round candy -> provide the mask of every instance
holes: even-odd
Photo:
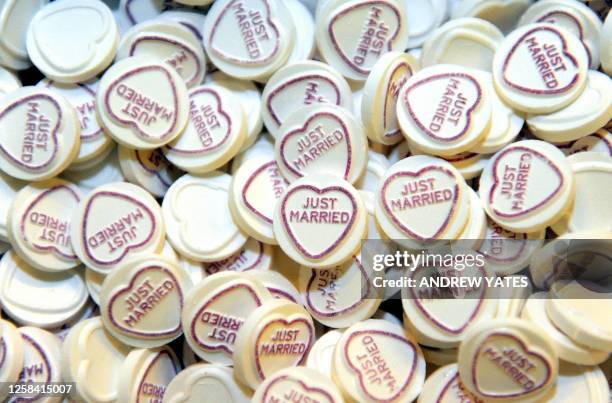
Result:
[[[162,198],[174,181],[180,177],[182,172],[169,163],[163,152],[159,149],[142,150],[132,149],[120,145],[118,148],[120,169],[122,173],[128,181],[142,187],[157,198]]]
[[[610,392],[609,383],[603,370],[596,366],[584,366],[576,365],[561,361],[560,365],[558,378],[555,386],[546,397],[546,401],[552,403],[558,403],[581,400],[596,402],[606,402],[610,400]]]
[[[489,0],[485,1],[471,0],[459,0],[455,5],[450,18],[455,19],[465,17],[470,17],[479,18],[490,22],[499,28],[502,32],[507,33],[513,30],[521,16],[530,5],[531,0]]]
[[[296,38],[294,42],[294,46],[287,62],[289,64],[298,61],[312,59],[316,51],[315,42],[315,22],[311,13],[301,0],[285,0],[284,3],[288,9],[291,20],[296,29]]]
[[[90,192],[80,203],[74,214],[71,223],[71,236],[72,244],[77,256],[87,267],[102,273],[108,273],[128,257],[141,253],[160,251],[163,247],[165,236],[165,230],[160,207],[152,196],[140,187],[127,183],[118,182],[100,186]]]
[[[340,403],[345,401],[337,387],[330,379],[317,370],[303,367],[291,367],[280,371],[265,380],[256,390],[251,402],[256,403],[262,403],[288,401],[292,400],[297,402],[301,399],[305,402]]]
[[[18,89],[22,86],[17,76],[9,70],[4,68],[0,67],[0,96],[6,95]]]
[[[341,329],[332,329],[334,330],[329,330],[316,340],[311,348],[306,361],[306,367],[316,370],[327,376],[328,378],[332,378],[332,371],[333,356],[335,348],[342,336],[343,330]]]
[[[608,13],[602,28],[600,36],[600,56],[602,69],[608,74],[612,74],[612,14]]]
[[[269,244],[265,244],[252,238],[248,239],[240,250],[230,257],[214,262],[202,263],[203,270],[208,276],[223,271],[229,271],[244,272],[254,270],[258,272],[269,270],[272,262],[273,247]]]
[[[0,42],[0,64],[12,70],[24,70],[31,66],[26,43],[27,32],[30,23],[35,14],[44,6],[49,2],[46,0],[23,0],[17,2],[13,1],[1,3],[0,12],[3,16],[3,23],[0,29],[0,36],[2,39]]]
[[[419,403],[437,403],[441,402],[456,403],[475,403],[481,401],[465,388],[461,380],[458,371],[457,363],[453,363],[439,368],[428,377],[423,386],[423,390],[417,401]]]
[[[389,161],[385,155],[374,151],[371,148],[368,152],[368,160],[365,171],[355,184],[355,187],[362,191],[371,192],[375,192],[378,188],[381,180],[391,165]]]
[[[116,63],[106,71],[99,83],[96,99],[96,106],[100,122],[112,138],[119,143],[129,148],[146,149],[157,148],[175,139],[185,128],[189,119],[189,98],[184,81],[173,68],[164,63],[145,58],[131,57]]]
[[[456,363],[457,362],[458,348],[441,349],[433,348],[429,348],[426,346],[420,346],[424,357],[427,363],[432,364],[436,366],[443,366]],[[422,391],[422,396],[424,396],[423,393]]]
[[[161,13],[157,18],[178,22],[182,25],[187,28],[197,37],[200,42],[200,47],[203,48],[203,43],[201,42],[203,38],[203,29],[206,16],[202,13],[196,12],[196,10],[192,11],[188,9],[170,9]]]
[[[289,279],[279,272],[271,270],[254,270],[246,273],[249,275],[260,281],[268,290],[274,298],[300,304],[302,299],[298,290]]]
[[[100,186],[111,183],[125,181],[125,179],[121,171],[118,156],[118,152],[114,146],[108,155],[100,162],[86,169],[80,170],[68,170],[63,172],[61,177],[75,184],[85,192],[88,192]]]
[[[93,0],[65,0],[61,2],[55,2],[47,5],[37,12],[30,22],[27,37],[27,47],[28,55],[36,67],[48,77],[59,82],[75,83],[86,81],[106,69],[114,59],[119,40],[119,30],[112,13],[108,6],[102,2]]]
[[[23,368],[24,350],[24,344],[21,335],[15,326],[11,322],[4,320],[0,320],[0,354],[2,357],[0,364],[0,382],[5,383],[14,383],[18,381],[20,373]],[[0,388],[0,398],[5,399],[10,391],[4,386]]]
[[[123,32],[133,25],[135,25],[144,21],[158,17],[165,8],[163,0],[119,0],[119,5],[116,13],[116,17],[120,23]]]
[[[513,108],[526,113],[541,114],[554,112],[568,105],[580,95],[586,85],[589,64],[587,52],[578,38],[562,27],[546,23],[537,23],[520,27],[507,36],[496,51],[493,66],[493,77],[496,89],[501,98]]]
[[[326,268],[339,265],[348,260],[357,252],[367,232],[367,212],[359,194],[348,182],[332,177],[320,175],[309,175],[292,183],[277,204],[274,216],[274,234],[282,250],[297,263],[313,268]]]
[[[423,45],[426,40],[444,20],[448,18],[448,10],[449,2],[442,0],[403,0],[406,4],[408,27],[409,25],[409,39],[406,47],[412,50]]]
[[[513,285],[499,289],[496,297],[498,300],[498,307],[496,315],[496,318],[519,318],[527,299],[532,293],[532,286],[529,278],[524,275],[505,276],[507,283]]]
[[[601,153],[607,155],[612,156],[612,133],[605,129],[601,129],[593,133],[579,139],[572,144],[569,151],[569,154],[574,154],[579,152],[588,151]]]

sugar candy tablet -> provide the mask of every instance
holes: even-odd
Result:
[[[337,105],[349,110],[353,109],[351,103],[351,89],[346,81],[333,67],[318,61],[307,60],[295,62],[287,65],[278,70],[267,82],[262,94],[262,117],[268,131],[277,139],[281,136],[280,128],[287,118],[298,109],[305,106],[326,103]]]
[[[343,75],[351,80],[362,81],[366,79],[376,61],[385,53],[392,51],[402,51],[406,49],[409,36],[409,31],[406,6],[404,1],[385,0],[374,2],[363,0],[332,0],[321,3],[316,15],[316,38],[318,50],[323,60],[335,68]]]
[[[501,98],[508,104],[519,111],[536,114],[551,113],[563,108],[575,100],[585,88],[589,64],[586,50],[578,38],[562,27],[546,23],[536,23],[520,27],[507,36],[497,49],[493,63],[493,76],[496,89]]]
[[[14,383],[19,379],[20,373],[23,367],[24,349],[24,343],[21,335],[14,324],[6,320],[0,320],[0,354],[2,357],[0,364],[0,382],[4,383]],[[0,389],[0,398],[5,399],[9,392],[8,388],[3,385]]]
[[[117,149],[113,147],[110,154],[100,162],[86,169],[80,170],[67,170],[62,173],[61,177],[77,185],[86,193],[100,186],[111,183],[125,181],[125,178],[120,168]]]
[[[169,189],[162,204],[162,210],[167,229],[168,239],[175,250],[182,255],[198,261],[212,262],[227,258],[238,251],[244,245],[248,238],[235,223],[229,209],[229,197],[231,177],[217,170],[204,175],[198,176],[188,174],[178,179]],[[193,206],[202,206],[194,210]]]
[[[586,151],[602,153],[606,155],[612,156],[612,133],[605,129],[601,129],[593,133],[579,139],[570,146],[569,154],[574,154],[580,152]]]
[[[440,0],[404,0],[406,4],[407,17],[409,29],[409,39],[407,44],[407,48],[414,49],[421,46],[426,40],[444,20],[448,18],[448,1]]]
[[[28,54],[35,66],[48,77],[59,82],[75,83],[85,81],[95,76],[107,68],[114,59],[119,39],[119,30],[111,11],[103,2],[91,0],[65,0],[61,2],[55,2],[47,5],[37,12],[30,22],[26,41]]]
[[[458,348],[452,348],[444,349],[432,348],[425,346],[420,346],[424,356],[425,360],[428,364],[432,364],[436,366],[444,366],[458,362],[457,361]]]
[[[600,58],[602,70],[608,74],[612,74],[612,14],[608,13],[603,25],[600,35]]]
[[[31,184],[21,189],[14,198],[8,220],[8,235],[15,252],[30,265],[39,270],[46,271],[61,271],[76,267],[81,263],[73,250],[70,234],[71,223],[74,211],[77,207],[83,195],[76,185],[60,179],[50,179],[46,181]]]
[[[12,177],[0,171],[0,240],[4,242],[9,242],[7,228],[8,218],[10,211],[11,204],[19,190],[27,185],[28,183]]]
[[[560,362],[559,373],[556,385],[549,393],[546,397],[546,401],[552,403],[560,403],[570,401],[576,401],[609,402],[610,398],[610,392],[608,382],[602,370],[596,366],[587,366],[575,365],[564,361]]]
[[[345,401],[337,386],[332,381],[317,370],[304,367],[291,367],[280,371],[265,380],[256,390],[251,402],[256,403],[301,401],[308,402],[335,403],[341,403]]]
[[[287,62],[288,64],[297,61],[312,59],[316,49],[315,44],[315,23],[313,17],[305,5],[299,0],[285,0],[284,3],[287,8],[293,24],[296,30],[296,38],[294,42],[294,46]]]
[[[392,324],[384,320],[370,320],[360,322],[348,328],[343,334],[334,352],[333,371],[333,379],[341,388],[348,400],[363,401],[411,402],[420,394],[424,382],[425,372],[425,362],[421,351],[417,344],[405,334],[401,326]]]
[[[80,129],[75,111],[65,98],[48,89],[37,87],[23,87],[2,98],[0,102],[0,167],[5,173],[23,180],[38,181],[50,178],[57,175],[67,167],[78,155],[80,143]]]
[[[389,161],[392,165],[407,157],[411,155],[411,151],[408,142],[405,140],[393,147],[388,156]]]
[[[451,163],[466,180],[472,179],[479,176],[487,164],[491,156],[487,154],[480,154],[468,151],[466,151],[455,155],[443,156],[439,157]],[[415,143],[411,143],[411,151],[412,155],[429,155],[428,153],[418,147]]]
[[[168,189],[176,179],[181,176],[182,172],[169,163],[164,154],[160,149],[141,150],[133,149],[118,145],[119,163],[123,174],[129,182],[133,183],[142,187],[157,198],[163,198]]]
[[[89,319],[99,315],[99,309],[97,305],[90,299],[88,299],[86,304],[81,310],[78,315],[65,322],[59,326],[48,330],[55,335],[63,342],[68,334],[71,328],[75,326],[79,323],[87,319]]]
[[[479,192],[487,214],[503,228],[516,232],[533,232],[543,229],[557,221],[569,208],[574,198],[575,184],[574,176],[569,163],[561,151],[551,144],[536,140],[525,140],[510,144],[495,154],[490,160],[480,178]]]
[[[396,144],[403,139],[398,121],[396,105],[401,94],[401,89],[411,76],[418,71],[418,63],[413,56],[400,52],[389,52],[381,57],[374,65],[365,83],[361,103],[361,118],[368,136],[371,141],[388,145]]]
[[[265,80],[288,60],[296,39],[296,29],[291,18],[290,12],[284,2],[277,0],[260,0],[245,2],[238,2],[231,0],[221,0],[213,3],[207,14],[204,29],[204,43],[208,57],[220,70],[229,75],[241,79]]]
[[[493,59],[495,53],[504,36],[496,26],[484,20],[476,18],[457,18],[444,24],[434,31],[424,44],[422,50],[422,55],[420,59],[421,66],[425,67],[437,64],[455,64],[491,72]]]
[[[526,321],[518,319],[498,319],[480,323],[469,330],[464,341],[459,347],[459,355],[458,360],[460,377],[465,387],[477,397],[489,401],[540,402],[556,381],[558,370],[558,357],[554,346],[548,336],[532,326]]]
[[[8,70],[4,68],[0,67],[0,97],[8,94],[22,87],[22,85],[18,77]]]
[[[332,366],[334,351],[343,333],[343,329],[334,329],[329,330],[316,340],[309,351],[305,366],[318,371],[329,378],[332,379]]]
[[[370,149],[368,152],[368,159],[365,171],[355,184],[356,188],[363,191],[374,192],[378,189],[379,183],[390,166],[391,165],[385,155],[374,151]]]
[[[456,362],[439,368],[427,378],[423,386],[423,390],[416,403],[437,403],[441,402],[450,403],[474,403],[482,401],[464,387],[458,372],[458,367]]]
[[[203,29],[206,16],[202,13],[191,11],[188,9],[171,9],[161,13],[157,18],[178,22],[182,25],[187,28],[201,41],[203,37]],[[203,42],[199,45],[203,48]]]
[[[238,383],[234,377],[232,369],[224,366],[213,364],[195,364],[189,366],[177,374],[168,385],[164,395],[163,401],[169,403],[211,403],[215,402],[238,403],[249,403],[251,392],[247,387]]]
[[[44,272],[34,269],[12,251],[7,251],[0,261],[0,302],[5,313],[19,324],[48,328],[56,327],[78,315],[87,302],[88,294],[82,274],[73,270],[58,272]]]
[[[284,300],[298,304],[302,304],[302,299],[300,293],[289,279],[279,272],[272,270],[256,270],[245,273],[249,276],[251,276],[262,283],[275,299]]]
[[[0,64],[8,68],[16,70],[24,70],[31,66],[26,44],[27,31],[30,23],[35,14],[44,6],[48,4],[48,0],[21,0],[19,1],[4,1],[0,7],[0,12],[3,16],[3,23],[0,29]]]
[[[268,300],[273,300],[272,296],[264,286],[252,277],[233,272],[222,272],[207,277],[193,287],[187,296],[181,318],[186,340],[197,355],[209,362],[225,365],[230,365],[234,362],[232,356],[238,331],[254,310]]]
[[[107,273],[127,258],[139,253],[160,251],[163,247],[165,236],[165,230],[160,207],[150,194],[138,186],[127,183],[116,182],[98,187],[83,198],[75,212],[71,222],[71,236],[72,244],[77,256],[87,267],[102,273]]]
[[[238,252],[227,258],[218,261],[202,263],[205,274],[210,275],[214,274],[218,272],[227,271],[244,272],[254,270],[258,272],[269,270],[272,262],[273,249],[271,245],[263,243],[253,238],[248,238],[245,243]]]
[[[479,18],[490,22],[499,28],[502,32],[507,33],[513,30],[521,17],[533,0],[488,0],[484,1],[470,0],[461,0],[456,3],[450,18],[455,19],[465,17],[470,17]]]
[[[274,140],[269,133],[264,132],[258,137],[252,145],[243,150],[232,159],[231,164],[230,173],[233,175],[244,162],[255,156],[266,156],[264,157],[274,156]]]
[[[367,161],[367,138],[362,124],[346,109],[330,104],[322,105],[313,105],[297,110],[286,119],[280,129],[280,134],[275,143],[275,151],[276,159],[282,174],[291,182],[301,177],[316,174],[343,178],[352,184],[363,174]]]
[[[339,265],[349,260],[359,249],[361,241],[367,234],[367,213],[358,192],[347,182],[341,179],[322,175],[309,175],[292,183],[277,204],[274,216],[274,234],[282,250],[292,259],[298,263],[312,268],[327,268]]]
[[[468,187],[467,189],[470,199],[470,215],[467,223],[455,244],[461,247],[476,250],[481,247],[487,232],[487,217],[480,199],[476,191]]]
[[[148,20],[158,17],[162,12],[166,4],[163,0],[119,0],[119,6],[118,11],[122,20],[125,19],[126,29],[130,26]]]
[[[176,138],[185,128],[188,122],[189,104],[187,89],[183,80],[173,68],[165,64],[144,58],[130,57],[114,64],[105,73],[99,83],[96,99],[96,105],[100,122],[112,138],[119,143],[129,148],[148,149],[160,147]]]
[[[498,305],[496,316],[496,318],[519,318],[525,304],[528,298],[532,293],[532,286],[529,278],[524,275],[515,274],[510,276],[505,277],[508,284],[511,284],[512,286],[500,288],[497,293]]]

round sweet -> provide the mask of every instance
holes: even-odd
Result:
[[[99,314],[99,308],[92,300],[88,299],[86,304],[81,310],[78,315],[72,318],[68,321],[64,323],[59,326],[48,330],[56,336],[63,342],[72,327],[76,326],[76,324],[81,322],[87,319],[93,318]]]
[[[290,15],[292,24],[296,27],[296,39],[291,53],[289,56],[287,63],[288,64],[298,61],[312,59],[316,51],[315,42],[315,24],[313,16],[301,0],[285,0],[284,2]]]
[[[374,65],[364,85],[361,103],[361,118],[369,139],[374,142],[389,145],[399,143],[403,138],[399,125],[396,105],[401,94],[401,89],[410,78],[418,69],[418,63],[413,56],[400,52],[390,52],[380,57]]]
[[[546,401],[552,403],[560,403],[568,401],[577,401],[582,400],[596,402],[606,402],[610,400],[610,395],[609,382],[601,368],[594,366],[588,366],[588,367],[576,365],[561,361],[560,365],[558,378],[555,386],[546,397]]]
[[[468,187],[467,190],[469,194],[470,202],[470,213],[469,218],[461,234],[455,242],[454,245],[468,249],[477,250],[481,247],[486,235],[488,226],[487,223],[487,217],[480,199],[476,191]]]
[[[277,139],[281,136],[280,127],[295,110],[311,105],[326,104],[327,103],[340,106],[348,110],[352,109],[351,101],[352,97],[351,89],[346,81],[333,67],[318,61],[307,60],[289,64],[283,67],[270,77],[263,91],[261,100],[262,104],[261,114],[266,127],[270,133]]]
[[[443,366],[456,363],[457,361],[458,349],[456,348],[444,349],[430,348],[426,346],[420,346],[423,353],[425,359],[428,364],[432,364],[436,366]]]
[[[384,175],[391,165],[389,161],[385,156],[386,155],[373,151],[371,148],[368,152],[368,160],[365,171],[355,184],[355,187],[362,191],[371,192],[375,192],[378,188],[380,182]]]
[[[422,155],[406,158],[393,165],[387,172],[376,195],[375,215],[377,221],[385,235],[411,249],[420,249],[424,242],[436,239],[457,239],[468,221],[470,210],[470,199],[465,181],[458,171],[449,163],[441,159]]]
[[[194,364],[189,366],[177,374],[168,385],[163,396],[163,401],[167,403],[199,403],[203,400],[211,402],[240,403],[249,403],[251,392],[244,386],[238,383],[233,376],[233,372],[231,368],[226,367],[214,364]]]
[[[165,233],[164,223],[160,207],[152,196],[142,188],[128,183],[117,182],[100,186],[91,191],[81,201],[72,218],[71,225],[71,239],[75,253],[84,264],[91,269],[105,274],[111,271],[120,263],[126,259],[140,253],[158,252],[163,248]]]
[[[273,297],[263,285],[253,278],[236,272],[223,272],[210,275],[194,286],[187,296],[181,318],[186,340],[191,348],[198,356],[211,363],[230,365],[234,362],[232,356],[238,332],[244,323],[253,313],[255,309]]]
[[[4,68],[0,67],[0,97],[8,94],[22,87],[21,83],[17,76],[10,71]]]
[[[407,335],[401,327],[384,320],[370,319],[356,324],[348,328],[343,334],[334,351],[333,368],[333,378],[346,396],[353,400],[358,401],[411,402],[420,394],[424,382],[425,374],[425,362],[421,351],[417,344]],[[370,372],[372,367],[378,368],[376,374]]]
[[[569,150],[569,154],[573,154],[586,151],[601,153],[607,155],[612,156],[612,133],[605,129],[601,129],[593,133],[579,139],[572,144]]]
[[[193,88],[189,92],[189,117],[187,126],[180,136],[166,145],[163,150],[170,163],[190,173],[206,173],[218,168],[225,164],[239,152],[246,138],[247,125],[246,116],[237,97],[223,88],[212,84],[208,84]]]
[[[556,382],[558,367],[558,357],[555,347],[547,335],[540,332],[528,322],[520,319],[497,319],[477,324],[467,332],[464,342],[460,344],[458,360],[460,377],[465,387],[477,397],[488,401],[521,402],[540,402],[542,398]]]
[[[156,18],[160,15],[165,8],[164,1],[162,0],[119,0],[118,8],[116,12],[116,16],[121,26],[123,32],[133,25],[135,25],[144,21]]]
[[[296,37],[296,31],[289,11],[283,1],[277,0],[256,0],[245,3],[237,3],[232,0],[215,1],[208,11],[204,27],[204,45],[208,56],[215,65],[226,74],[241,79],[265,80],[279,68],[286,63],[293,48]],[[227,40],[232,37],[237,40]]]
[[[406,5],[408,26],[409,26],[409,36],[407,48],[412,49],[422,46],[425,41],[448,16],[448,2],[443,0],[404,0]]]
[[[302,304],[302,299],[300,293],[290,280],[281,273],[273,270],[254,270],[246,273],[247,275],[252,276],[264,285],[275,299],[283,300],[298,304]]]
[[[130,57],[138,57],[147,58],[152,61],[163,63],[172,68],[182,77],[187,87],[193,87],[199,85],[202,81],[206,72],[206,62],[204,52],[200,40],[191,30],[178,22],[160,18],[135,25],[123,34],[117,52],[117,61]]]
[[[129,148],[146,149],[157,148],[175,139],[185,128],[189,119],[189,98],[184,81],[174,69],[166,64],[145,58],[131,57],[119,61],[107,70],[100,80],[96,97],[96,105],[99,121],[114,140]]]
[[[214,262],[202,263],[203,270],[208,276],[219,272],[226,271],[245,272],[253,270],[259,272],[269,270],[272,262],[273,246],[263,243],[252,238],[248,238],[244,245],[240,249],[237,253],[227,258]]]
[[[484,169],[492,155],[484,154],[478,154],[470,151],[466,151],[455,155],[445,156],[440,156],[440,157],[453,165],[466,180],[469,180],[478,177]],[[412,155],[429,155],[428,153],[418,147],[416,144],[412,143],[410,147]]]
[[[8,230],[7,225],[12,202],[20,189],[28,185],[28,183],[14,178],[0,171],[0,240],[6,243],[9,241],[8,236]]]
[[[256,390],[251,401],[253,403],[264,403],[280,401],[289,401],[285,399],[301,399],[305,402],[340,403],[345,401],[336,385],[327,377],[317,370],[304,367],[290,367],[280,371],[265,380]]]
[[[315,341],[309,352],[306,363],[306,367],[316,370],[331,379],[332,377],[332,369],[333,357],[335,348],[342,336],[343,330],[341,329],[332,329],[334,330],[329,330]]]
[[[365,80],[376,62],[383,54],[392,51],[402,51],[407,48],[409,32],[406,7],[404,1],[382,0],[373,3],[368,0],[330,0],[322,3],[317,11],[316,18],[316,37],[317,47],[322,59],[338,70],[342,75],[352,80],[359,81]]]
[[[206,16],[202,13],[194,11],[190,11],[190,9],[170,9],[161,13],[157,18],[178,22],[182,25],[187,28],[197,37],[200,42],[200,46],[203,50],[203,43],[201,42],[203,38],[203,29]]]
[[[277,162],[282,174],[288,181],[292,182],[301,177],[316,174],[340,177],[353,184],[362,175],[367,162],[367,138],[362,124],[346,109],[330,104],[319,104],[302,108],[289,115],[279,130],[280,135],[277,139],[275,145],[275,153]]]
[[[108,6],[102,2],[93,0],[65,0],[61,2],[50,3],[37,12],[30,22],[27,35],[27,52],[34,65],[49,78],[59,82],[74,83],[86,81],[106,69],[114,59],[119,40],[119,29],[112,13]]]
[[[77,186],[60,179],[49,179],[49,180],[28,185],[20,190],[13,199],[7,225],[9,239],[16,253],[30,265],[39,270],[52,272],[65,270],[73,268],[80,264],[71,243],[70,230],[73,214],[82,197],[82,193]]]
[[[612,14],[608,13],[603,25],[600,36],[600,58],[602,70],[608,74],[612,74]]]
[[[528,298],[533,292],[530,280],[526,275],[516,275],[505,276],[507,284],[513,285],[509,287],[504,287],[499,289],[496,297],[498,300],[498,307],[496,315],[496,318],[519,318],[525,304]]]
[[[12,251],[7,251],[0,261],[0,302],[5,313],[19,324],[48,328],[54,328],[68,321],[78,315],[87,302],[88,294],[82,274],[72,270],[52,273],[39,271],[30,266]]]
[[[529,6],[532,0],[489,0],[485,1],[471,0],[459,0],[456,4],[452,11],[451,18],[455,19],[463,17],[470,17],[479,18],[490,22],[499,28],[505,35],[514,29],[521,16]]]
[[[389,161],[392,165],[407,157],[409,157],[411,154],[410,146],[406,140],[404,140],[392,148],[388,156]]]
[[[231,164],[230,173],[233,175],[243,163],[253,157],[257,157],[261,156],[274,158],[274,140],[269,133],[264,132],[259,136],[252,145],[243,150],[232,159]]]
[[[114,146],[108,155],[100,162],[86,169],[80,170],[67,170],[62,173],[61,177],[77,185],[84,192],[88,192],[100,186],[111,183],[125,181],[125,179],[121,171],[118,156],[118,152]]]
[[[188,174],[181,177],[170,187],[162,203],[162,210],[167,229],[167,236],[173,248],[182,255],[198,261],[213,262],[226,258],[237,252],[244,245],[248,238],[233,221],[229,206],[229,199],[231,176],[219,171],[214,171],[205,175],[197,176]],[[194,206],[206,206],[195,210]]]
[[[11,176],[24,180],[33,181],[40,181],[57,175],[67,167],[78,156],[80,144],[80,129],[75,111],[65,98],[48,89],[39,87],[23,87],[0,99],[0,169]]]
[[[434,31],[424,43],[420,60],[421,66],[425,67],[437,64],[454,64],[482,70],[489,72],[492,70],[492,64],[495,53],[504,36],[496,26],[484,20],[477,18],[457,18],[444,24]]]
[[[18,381],[23,366],[24,352],[24,344],[21,335],[15,326],[11,322],[4,320],[0,320],[0,354],[2,357],[0,364],[0,382],[5,383],[14,383]],[[9,391],[2,387],[0,390],[0,398],[5,399]]]
[[[555,112],[544,115],[527,115],[526,123],[531,133],[540,139],[555,143],[573,141],[592,133],[604,126],[612,116],[612,79],[606,74],[591,70],[588,74],[586,88],[571,104]]]
[[[169,343],[181,335],[183,330],[181,326],[180,317],[186,295],[192,287],[192,282],[188,272],[177,263],[161,255],[143,254],[125,261],[108,274],[103,282],[99,297],[100,311],[105,327],[115,337],[127,345],[143,348],[158,347]]]
[[[111,336],[105,328],[100,317],[95,317],[80,322],[70,329],[62,345],[61,362],[62,377],[65,382],[74,382],[75,395],[86,401],[95,401],[102,402],[117,400],[117,385],[120,375],[120,369],[131,349]]]
[[[0,30],[0,64],[12,70],[24,70],[31,66],[26,44],[27,33],[30,22],[36,13],[49,2],[46,0],[22,0],[20,1],[4,1],[0,7],[0,12],[3,17],[3,23]]]
[[[526,25],[515,30],[505,38],[496,51],[493,63],[493,78],[496,89],[500,97],[513,108],[526,113],[539,114],[555,112],[573,102],[582,92],[586,86],[589,63],[587,52],[578,38],[568,31],[558,26],[546,23],[538,23]]]
[[[285,192],[276,207],[273,223],[275,236],[281,248],[291,259],[302,265],[315,268],[327,268],[337,266],[350,259],[356,253],[367,233],[367,212],[359,194],[349,183],[338,178],[320,175],[310,175],[293,182]]]
[[[157,198],[162,198],[174,181],[178,179],[182,174],[182,172],[169,163],[163,152],[159,149],[142,150],[132,149],[120,145],[118,148],[120,168],[123,174],[128,181],[142,187]]]
[[[561,151],[551,144],[537,140],[525,140],[510,144],[495,154],[489,161],[480,178],[479,194],[489,217],[505,229],[516,232],[533,232],[543,229],[557,221],[570,207],[574,199],[575,185],[574,176],[569,163]]]
[[[428,377],[423,386],[423,390],[416,403],[437,403],[441,402],[456,403],[466,403],[479,402],[480,400],[465,388],[459,376],[457,363],[453,363],[439,368]]]

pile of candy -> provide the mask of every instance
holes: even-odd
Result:
[[[609,403],[612,368],[612,294],[563,278],[556,255],[564,240],[612,240],[612,134],[606,128],[612,118],[612,20],[605,5],[568,0],[262,0],[56,0],[13,0],[0,2],[0,238],[4,254],[0,262],[0,399],[10,402],[379,402],[562,402]],[[502,299],[489,297],[484,289],[478,298],[455,300],[420,295],[398,299],[391,288],[380,295],[367,286],[370,273],[360,251],[365,239],[386,240],[413,251],[426,250],[432,240],[464,240],[485,259],[485,271],[520,285]],[[612,260],[610,244],[606,254],[593,259]]]

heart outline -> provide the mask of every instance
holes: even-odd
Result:
[[[500,262],[511,262],[516,260],[523,252],[526,247],[527,243],[526,235],[523,233],[516,233],[508,231],[504,229],[499,226],[494,222],[487,217],[488,224],[495,228],[496,227],[504,231],[510,232],[516,236],[515,238],[506,238],[505,240],[509,240],[516,241],[518,236],[521,243],[521,247],[517,253],[510,257],[502,258],[498,258],[490,254],[486,251],[482,249],[483,244],[476,252],[480,253],[486,257],[486,259],[495,261]],[[485,240],[495,240],[495,238],[485,238]],[[496,238],[500,239],[504,240],[503,238]]]
[[[142,159],[140,152],[145,150],[134,149],[134,153],[137,161],[142,168],[147,172],[156,176],[165,187],[168,188],[173,184],[169,182],[161,175],[159,170],[152,169],[146,166],[146,165]],[[158,149],[155,149],[151,151],[154,153],[158,153],[161,159],[166,162],[166,169],[172,169],[172,165],[168,161],[164,154]]]
[[[551,17],[557,14],[563,15],[569,19],[577,26],[579,35],[578,35],[580,40],[583,44],[587,53],[589,65],[591,65],[592,57],[591,52],[589,48],[584,41],[584,29],[582,25],[579,20],[575,18],[572,14],[563,10],[554,10],[546,13],[538,19],[537,18],[536,22],[550,23],[556,25],[555,23],[547,20],[547,18]]]
[[[273,218],[267,216],[250,203],[247,196],[248,190],[253,182],[260,173],[269,167],[273,165],[278,167],[277,163],[273,160],[264,164],[259,167],[250,175],[245,184],[242,190],[242,198],[243,202],[248,209],[257,216],[262,219],[269,224],[273,224]],[[285,190],[287,189],[288,183],[279,172],[279,176],[285,184]]]
[[[148,375],[151,370],[155,365],[157,361],[161,359],[163,355],[167,355],[174,368],[175,375],[180,372],[180,368],[175,361],[173,356],[166,350],[164,349],[157,354],[154,359],[150,362],[145,371],[139,383],[136,396],[137,396],[137,401],[139,401],[139,397]]]
[[[44,350],[39,343],[29,336],[21,332],[20,332],[22,338],[34,348],[42,358],[44,362],[44,366],[46,367],[46,380],[42,383],[50,383],[53,376],[53,371],[48,357]],[[39,393],[34,396],[27,398],[22,398],[23,400],[30,401],[35,401],[39,399],[39,397],[43,396],[43,393]],[[24,361],[24,365],[26,364]]]
[[[246,242],[245,245],[235,254],[225,259],[218,261],[205,264],[204,271],[209,275],[224,271],[234,271],[226,268],[227,264],[230,263],[230,258],[232,263],[237,260],[245,252]],[[261,241],[255,240],[258,246],[258,250],[256,260],[245,268],[241,270],[236,270],[239,272],[243,272],[251,270],[258,266],[263,259],[264,253],[264,246]],[[212,271],[211,266],[216,267],[216,271]]]
[[[411,66],[406,62],[402,61],[395,67],[389,75],[389,79],[385,93],[385,97],[383,109],[383,117],[387,116],[388,104],[388,99],[387,94],[391,92],[391,88],[395,83],[391,79],[397,71],[401,68],[406,68],[409,74],[407,80],[411,77],[414,73]],[[383,118],[383,123],[384,137],[390,138],[395,136],[401,132],[399,126],[394,130],[390,132],[387,131],[387,119]],[[402,86],[397,89],[398,93],[398,98]]]
[[[284,381],[285,380],[297,383],[306,391],[309,392],[319,393],[323,395],[328,399],[329,403],[336,403],[332,396],[326,391],[320,388],[315,387],[311,387],[307,385],[302,381],[300,379],[296,379],[292,378],[288,375],[283,375],[276,378],[265,387],[262,401],[267,402],[268,393],[274,384],[280,381]]]

